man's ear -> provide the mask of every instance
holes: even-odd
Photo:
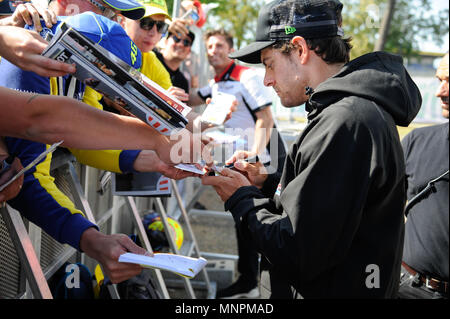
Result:
[[[120,14],[117,14],[116,17],[116,22],[120,24],[122,27],[123,29],[124,27],[125,21],[125,17]]]
[[[126,18],[120,14],[118,14],[116,20],[117,18],[117,23],[119,23],[122,27],[123,28],[125,29]]]
[[[308,46],[307,42],[306,41],[303,37],[299,36],[295,36],[295,37],[291,39],[291,44],[292,44],[296,47],[296,51],[301,63],[306,64],[309,59],[311,51]]]

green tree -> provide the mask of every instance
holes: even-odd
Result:
[[[204,3],[214,2],[219,3],[219,6],[210,13],[215,15],[216,19],[208,19],[207,28],[213,28],[222,27],[231,32],[234,36],[236,49],[240,48],[245,45],[254,40],[256,31],[256,24],[259,11],[265,2],[258,0],[205,0]]]
[[[420,42],[429,39],[433,41],[438,45],[442,45],[444,37],[448,36],[449,28],[448,20],[449,16],[449,10],[447,9],[440,12],[436,15],[431,15],[431,0],[397,0],[387,34],[386,41],[384,45],[384,51],[395,53],[407,57],[418,55]],[[343,16],[343,20],[344,31],[353,38],[352,58],[356,57],[374,50],[377,41],[380,35],[380,29],[382,26],[382,19],[388,6],[388,0],[343,0],[344,5]]]
[[[353,46],[351,59],[369,52],[373,51],[375,37],[380,24],[379,7],[375,5],[375,0],[363,0],[359,1],[353,0],[348,0],[343,2],[344,3],[343,16],[343,28],[346,36],[351,36],[353,40],[352,43]]]
[[[449,27],[449,10],[447,9],[435,15],[430,15],[431,5],[431,0],[410,1],[406,0],[397,0],[396,8],[388,35],[385,47],[385,51],[396,53],[407,57],[418,54],[420,42],[429,39],[438,45],[442,45],[444,41],[444,37],[448,37]]]
[[[388,0],[383,17],[379,31],[378,36],[377,42],[376,42],[374,50],[378,51],[382,51],[384,50],[391,24],[393,15],[395,11],[395,7],[397,0]]]
[[[396,0],[384,47],[385,51],[399,54],[405,57],[415,56],[418,52],[420,42],[426,39],[432,40],[438,45],[442,45],[444,37],[449,35],[449,9],[444,10],[435,15],[431,15],[431,0]],[[389,0],[341,0],[344,5],[343,14],[343,25],[345,33],[353,38],[352,58],[373,51],[380,35],[380,30],[383,24],[382,22]],[[232,32],[235,38],[235,47],[239,48],[254,40],[258,13],[266,1],[260,0],[202,0],[202,3],[218,2],[219,6],[209,13],[207,22],[203,29],[222,27]],[[171,14],[174,0],[166,0],[169,8]]]
[[[261,0],[202,0],[201,2],[205,4],[212,3],[217,3],[220,5],[208,13],[208,19],[203,29],[217,28],[222,27],[229,31],[233,34],[235,41],[235,47],[239,48],[254,39],[257,19],[260,8],[263,6],[264,2]],[[172,14],[173,8],[174,0],[166,0],[170,14]]]

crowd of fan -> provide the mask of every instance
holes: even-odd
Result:
[[[419,112],[422,100],[419,90],[404,67],[402,58],[385,52],[373,52],[350,61],[351,39],[343,34],[342,5],[338,0],[277,0],[264,5],[259,14],[255,42],[235,52],[232,34],[222,29],[208,30],[200,40],[192,30],[195,22],[188,18],[171,18],[164,0],[48,0],[48,8],[26,1],[0,1],[0,109],[0,154],[1,166],[0,185],[31,162],[51,144],[63,140],[62,146],[73,154],[80,163],[111,172],[158,172],[177,181],[191,176],[202,178],[202,184],[214,187],[235,220],[239,256],[238,263],[239,279],[229,287],[217,292],[217,298],[442,298],[448,298],[448,123],[415,129],[400,142],[396,126],[408,126]],[[220,92],[235,96],[223,125],[227,128],[252,131],[244,149],[237,149],[225,162],[234,168],[225,168],[216,176],[194,174],[175,168],[180,161],[198,164],[201,158],[205,172],[212,168],[211,139],[201,133],[216,126],[201,120],[201,111],[188,113],[188,125],[177,133],[181,140],[181,150],[189,156],[173,156],[172,147],[180,147],[180,139],[162,135],[142,121],[123,112],[110,98],[74,78],[75,90],[68,90],[76,66],[41,56],[48,43],[41,36],[43,30],[54,33],[63,22],[77,27],[89,37],[99,36],[101,45],[190,107],[207,104]],[[59,190],[50,174],[52,155],[48,154],[44,159],[0,193],[2,205],[8,204],[60,242],[68,244],[98,261],[111,282],[118,283],[140,274],[143,269],[137,265],[117,262],[124,252],[152,255],[123,234],[104,234]],[[287,152],[270,108],[273,101],[273,88],[285,107],[298,107],[304,104],[308,114],[308,125]],[[448,92],[449,57],[447,52],[435,73],[440,82],[436,95],[440,100],[444,118],[448,118]],[[204,64],[206,58],[214,76],[206,87],[200,87],[196,66]],[[198,56],[191,50],[195,40],[205,47],[206,57]],[[181,11],[195,9],[194,1],[183,1]],[[265,65],[265,75],[250,65],[258,63]],[[243,160],[256,156],[260,159],[256,163]]]

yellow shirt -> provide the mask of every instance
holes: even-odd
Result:
[[[142,53],[142,60],[141,73],[159,85],[166,90],[172,86],[172,81],[171,83],[170,75],[153,51]]]

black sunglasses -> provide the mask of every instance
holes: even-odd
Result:
[[[173,40],[175,43],[179,43],[180,41],[184,41],[182,42],[185,47],[189,47],[193,44],[192,43],[190,40],[186,39],[182,40],[176,36],[174,35],[172,35]]]
[[[150,17],[146,17],[140,20],[140,26],[143,30],[147,30],[147,31],[151,30],[154,26],[156,23],[157,31],[162,34],[166,32],[168,28],[168,25],[163,21],[156,21],[150,18]]]

